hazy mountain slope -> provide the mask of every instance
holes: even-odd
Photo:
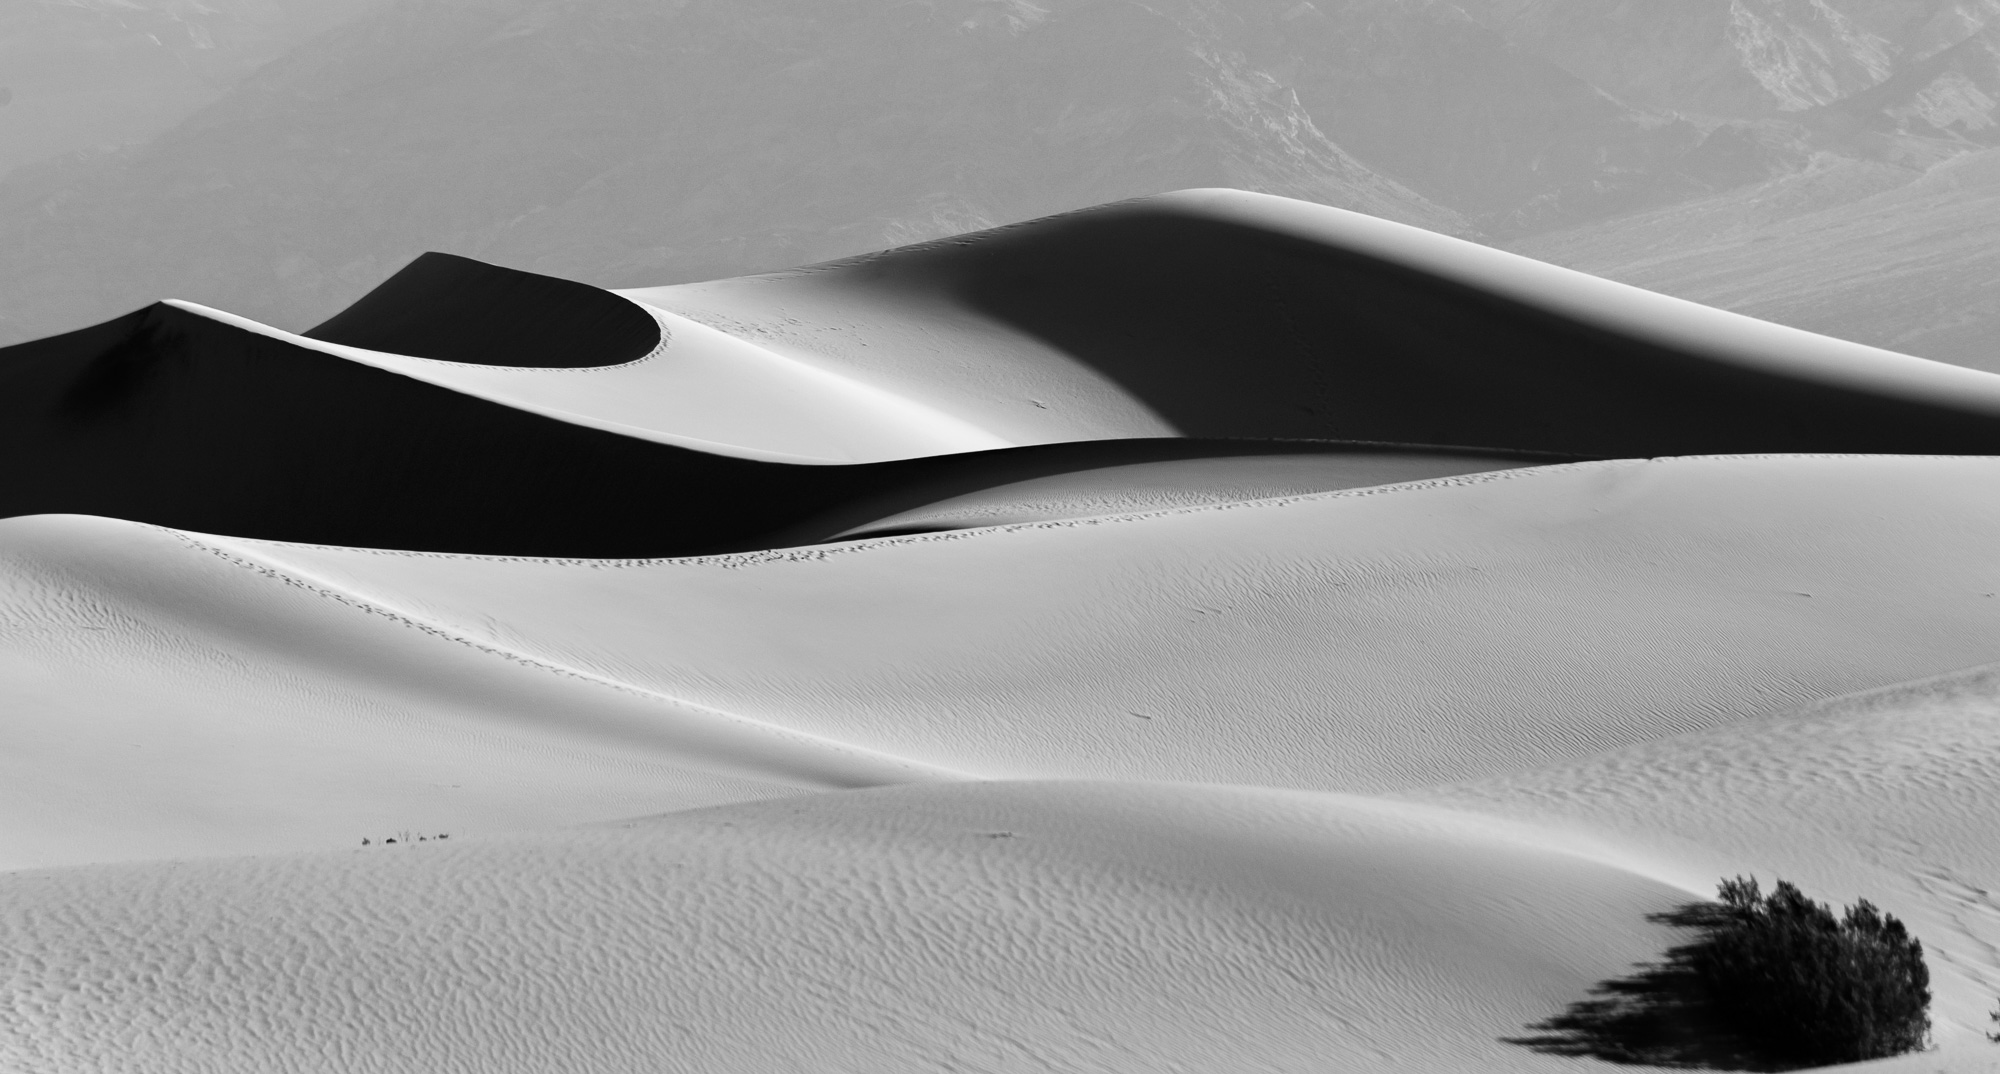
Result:
[[[0,311],[14,340],[78,324],[161,294],[187,297],[297,328],[324,318],[415,253],[431,247],[594,281],[696,277],[776,267],[1192,184],[1235,185],[1318,200],[1453,231],[1467,224],[1357,162],[1319,131],[1291,94],[1191,16],[1171,17],[1138,3],[1038,5],[962,0],[936,5],[830,4],[806,11],[772,0],[657,4],[626,0],[555,4],[508,0],[476,5],[407,0],[276,62],[187,125],[140,151],[0,186]]]
[[[393,0],[16,0],[0,7],[0,176],[16,167],[75,150],[95,150],[150,139],[214,100],[251,71],[313,35]]]
[[[775,2],[405,0],[290,52],[194,119],[139,150],[48,164],[0,184],[0,343],[77,327],[164,296],[186,297],[296,329],[324,318],[415,254],[436,248],[607,285],[725,276],[798,264],[1162,190],[1223,184],[1325,202],[1452,232],[1510,236],[1698,197],[1802,170],[1817,156],[1919,170],[2000,140],[2000,0],[1712,0],[1660,6],[1592,0],[1111,1],[952,0],[926,5],[831,4],[802,12]],[[276,8],[202,5],[121,14],[212,36]],[[1869,323],[1849,332],[1874,341],[1905,334]],[[63,7],[71,21],[108,10]]]
[[[1728,120],[1682,168],[1714,189],[1747,183],[1723,193],[1510,242],[1519,252],[1678,296],[1841,337],[1980,368],[1994,368],[2000,348],[2000,288],[1993,253],[2000,165],[1986,158],[2000,141],[2000,3],[1988,0],[1893,3],[1871,0],[1736,0],[1666,6],[1591,0],[1495,0],[1482,10],[1499,31],[1611,89],[1657,107],[1711,111]]]
[[[1704,139],[1701,128],[1665,111],[1632,109],[1533,50],[1521,48],[1462,11],[1464,5],[1433,0],[1348,0],[1295,7],[1283,21],[1286,47],[1257,52],[1290,83],[1322,129],[1370,164],[1402,179],[1434,200],[1470,215],[1490,233],[1509,234],[1602,215],[1639,204],[1676,185],[1678,162]]]
[[[1803,113],[1857,98],[1893,79],[1907,96],[1924,98],[1915,108],[1934,124],[1948,111],[1969,109],[1991,117],[1995,79],[1993,23],[2000,10],[1995,0],[1686,0],[1668,5],[1618,0],[1462,0],[1466,9],[1508,39],[1620,98],[1647,107],[1728,119],[1753,119],[1781,113]],[[1974,129],[1991,126],[1964,115]]]
[[[1988,151],[1949,161],[1918,178],[1878,165],[1838,164],[1699,203],[1541,236],[1511,246],[1524,254],[1673,295],[1818,332],[1976,368],[2000,372],[2000,151]]]

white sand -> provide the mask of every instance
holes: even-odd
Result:
[[[1285,456],[1107,468],[964,495],[870,523],[952,532],[678,561],[560,561],[289,545],[69,515],[0,519],[0,1071],[523,1071],[1573,1071],[1606,1067],[1507,1041],[1680,938],[1645,916],[1704,894],[1726,873],[1793,878],[1824,899],[1867,897],[1908,920],[1932,956],[1940,1050],[1874,1068],[1971,1074],[2000,1057],[1979,1032],[2000,984],[2000,670],[1963,671],[2000,657],[2000,457],[1772,455],[1613,461],[1471,473],[1473,460]],[[943,281],[898,281],[891,256],[794,275],[633,293],[668,310],[669,347],[645,362],[588,371],[460,366],[320,344],[212,311],[196,311],[335,355],[567,421],[728,454],[822,462],[1174,431],[1127,394],[1049,347],[976,318]],[[1198,191],[1177,202],[1290,235],[1358,245],[1614,330],[1668,337],[1724,361],[1974,410],[2000,407],[2000,380],[1729,318],[1346,213]]]
[[[573,562],[383,553],[204,538],[218,549],[385,607],[406,608],[469,638],[691,703],[933,765],[990,776],[1179,779],[1364,791],[1414,786],[1507,771],[1788,708],[1798,703],[1984,662],[2000,643],[2000,570],[1989,536],[2000,521],[2000,459],[1795,456],[1631,461],[1551,467],[1112,520],[1060,522],[691,560]]]
[[[555,825],[637,812],[933,776],[921,768],[753,724],[466,638],[413,614],[259,573],[206,551],[170,531],[106,519],[41,515],[0,523],[0,824],[0,867],[353,845],[405,829],[459,834]]]
[[[1991,885],[2000,749],[1989,680],[1780,716],[1798,703],[1983,661],[2000,638],[2000,582],[1990,551],[2000,459],[1748,457],[1559,466],[1363,491],[694,561],[598,564],[304,548],[61,516],[4,522],[9,695],[4,799],[10,865],[132,861],[0,876],[0,946],[13,953],[0,1063],[26,1072],[104,1069],[137,1055],[147,1070],[1106,1070],[1567,1070],[1593,1065],[1503,1042],[1674,939],[1644,919],[1737,870],[1793,877],[1826,898],[1870,897],[1909,920],[1932,950],[1943,1051],[1891,1066],[1974,1071],[1990,1056],[1975,1029],[1999,972]],[[978,775],[1236,782],[1403,793],[1459,812],[1336,795],[1153,784],[957,783],[883,754]],[[794,797],[593,830],[550,830],[566,822],[863,783],[930,778],[933,786]],[[359,849],[359,837],[451,830],[450,843]],[[151,863],[136,859],[343,846],[318,853]]]

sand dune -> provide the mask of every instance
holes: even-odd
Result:
[[[11,1071],[869,1070],[1550,1071],[1602,1067],[1513,1040],[1678,938],[1645,916],[1703,894],[1721,874],[1786,875],[1835,900],[1867,896],[1910,921],[1933,956],[1941,1050],[1884,1069],[1980,1070],[1983,1017],[2000,982],[1994,807],[2000,796],[1999,378],[1746,321],[1376,220],[1231,192],[1185,192],[783,274],[616,294],[455,258],[428,258],[308,336],[180,302],[0,354],[0,947],[9,951],[0,1065]]]
[[[1163,196],[775,277],[611,295],[580,285],[445,257],[423,260],[308,338],[186,303],[163,304],[94,328],[0,352],[7,384],[0,438],[20,472],[0,490],[0,514],[89,513],[242,536],[384,548],[569,556],[682,555],[805,543],[993,486],[1116,465],[1229,455],[1353,452],[1353,445],[1434,445],[1503,460],[1756,451],[1984,453],[2000,442],[2000,379],[1737,318],[1389,222],[1257,195],[1212,191]],[[963,517],[992,521],[1173,503],[1084,496],[1075,506]],[[1076,442],[1175,438],[1267,441],[1267,446],[1092,448]],[[1039,444],[1043,451],[973,457]]]
[[[1693,305],[1427,231],[1325,207],[1235,191],[1182,191],[782,274],[622,293],[963,418],[1016,442],[1106,436],[1306,437],[1543,450],[1598,457],[1784,451],[1982,453],[1994,449],[1990,423],[2000,411],[2000,379]]]
[[[59,548],[79,606],[119,606],[123,574],[166,589],[147,633],[172,635],[175,614],[191,615],[189,632],[259,654],[189,695],[198,711],[285,711],[303,727],[370,706],[410,720],[509,736],[552,734],[587,751],[628,751],[654,766],[655,809],[738,796],[673,774],[682,768],[798,787],[896,781],[895,768],[983,777],[1180,780],[1372,793],[1508,774],[1986,661],[2000,642],[2000,586],[1988,553],[2000,464],[1988,459],[1791,456],[1574,464],[1279,499],[698,559],[547,560],[370,551],[165,532],[106,520],[11,521],[28,573]],[[57,802],[113,776],[122,755],[93,755],[91,712],[129,723],[133,692],[114,679],[76,693],[62,721],[26,714],[22,734],[45,737],[67,762],[15,773],[17,801]],[[49,641],[16,670],[49,712],[48,667],[82,668],[106,637],[63,618],[64,600],[36,595],[23,606],[57,609],[20,629]],[[225,813],[235,791],[223,777],[168,784],[133,813]],[[210,846],[195,828],[131,826],[127,856],[185,854]],[[890,760],[872,773],[777,748],[800,738]],[[10,821],[10,837],[29,849],[62,841],[61,809]],[[373,801],[341,805],[337,770],[313,810],[374,817]],[[242,594],[211,613],[172,611],[207,589]],[[270,747],[288,766],[320,763],[290,738]],[[325,846],[325,823],[296,829],[305,846]],[[274,695],[268,675],[307,685]],[[240,763],[219,750],[212,763],[225,775]]]
[[[1139,462],[1238,455],[1353,454],[1355,445],[1175,440],[1053,444],[848,466],[731,448],[698,439],[619,435],[619,423],[496,402],[462,389],[481,376],[572,377],[572,370],[496,369],[337,349],[202,311],[162,304],[96,328],[0,352],[0,442],[15,469],[0,487],[0,515],[87,513],[235,535],[401,549],[577,556],[677,555],[809,542],[893,513],[984,488],[1052,474]],[[1515,464],[1533,455],[1490,453],[1454,472]],[[672,383],[613,383],[609,391],[672,396]],[[737,416],[782,427],[787,413],[775,406]],[[720,413],[698,397],[686,404]],[[869,419],[895,430],[879,411]]]

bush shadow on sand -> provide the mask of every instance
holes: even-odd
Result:
[[[1528,1027],[1530,1035],[1502,1038],[1506,1042],[1547,1054],[1593,1058],[1620,1064],[1692,1069],[1761,1071],[1798,1070],[1799,1064],[1773,1058],[1729,1029],[1728,1021],[1707,1001],[1692,964],[1702,939],[1668,949],[1662,962],[1636,964],[1633,973],[1596,984],[1588,998],[1571,1003],[1565,1011]],[[1650,922],[1694,930],[1703,938],[1725,918],[1723,908],[1711,903],[1692,903],[1647,916]]]

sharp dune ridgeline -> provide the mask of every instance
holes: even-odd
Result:
[[[1982,1071],[2000,964],[2000,689],[2000,377],[1746,319],[1385,220],[1265,195],[1207,188],[1161,195],[762,276],[611,290],[439,253],[417,259],[343,312],[300,334],[178,299],[0,353],[0,945],[8,954],[0,1066],[10,1071],[1087,1070],[1556,1072],[1619,1067],[1619,1055],[1535,1032],[1686,938],[1671,916],[1733,874],[1794,877],[1835,902],[1872,899],[1922,937],[1935,991],[1935,1048],[1878,1069]]]

